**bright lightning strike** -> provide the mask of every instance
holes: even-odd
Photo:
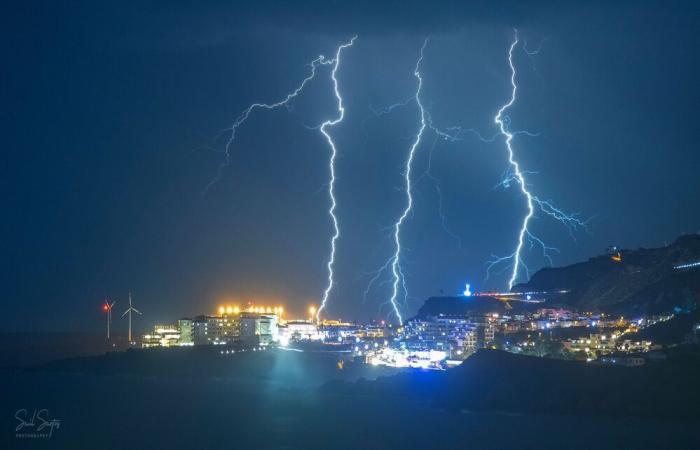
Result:
[[[404,107],[413,102],[417,104],[421,113],[421,126],[415,137],[406,162],[404,172],[407,197],[407,205],[399,219],[390,229],[393,229],[392,237],[396,248],[395,252],[380,268],[367,274],[372,276],[363,295],[365,303],[373,286],[377,283],[382,286],[385,282],[378,283],[383,274],[391,268],[392,280],[392,294],[388,302],[401,324],[402,319],[398,306],[397,298],[400,290],[403,292],[404,304],[408,298],[405,273],[401,265],[401,258],[402,246],[400,236],[401,227],[413,208],[413,186],[417,186],[423,178],[428,178],[433,182],[439,199],[438,212],[442,227],[446,233],[456,241],[461,249],[461,238],[447,226],[443,205],[443,198],[440,180],[431,171],[433,154],[438,139],[454,142],[464,140],[467,134],[472,133],[485,142],[493,142],[498,134],[490,139],[484,138],[476,129],[463,129],[459,127],[452,127],[443,131],[434,126],[430,114],[421,102],[420,97],[422,82],[420,67],[428,40],[426,39],[421,49],[420,56],[414,70],[414,75],[418,81],[417,91],[411,97],[381,109],[370,108],[373,114],[367,120],[391,113],[395,108]],[[423,174],[413,182],[411,176],[413,157],[426,128],[431,129],[435,134],[435,138],[429,150],[427,167]]]
[[[510,100],[500,108],[494,120],[498,124],[501,134],[506,137],[505,142],[509,157],[509,162],[512,167],[515,180],[519,183],[522,192],[526,198],[528,211],[523,221],[519,234],[517,247],[513,255],[513,267],[511,276],[508,283],[509,289],[513,287],[517,278],[521,261],[521,253],[528,228],[528,224],[534,213],[534,204],[533,197],[526,185],[524,175],[520,168],[520,164],[516,161],[512,145],[513,134],[509,132],[506,122],[511,122],[507,116],[504,117],[504,112],[514,104],[516,97],[517,90],[516,77],[516,72],[513,60],[513,51],[519,40],[516,32],[515,37],[509,49],[509,54],[508,59],[511,72],[511,80],[512,90]]]
[[[299,86],[291,92],[287,94],[285,98],[274,103],[253,103],[240,114],[236,119],[230,129],[230,135],[224,150],[224,161],[218,168],[216,177],[204,188],[205,193],[216,183],[220,180],[225,169],[230,166],[231,156],[231,152],[237,133],[238,129],[248,118],[253,111],[257,109],[263,109],[272,110],[284,106],[289,107],[289,103],[299,95],[310,81],[315,78],[318,67],[322,65],[328,65],[336,63],[336,61],[327,59],[325,56],[321,55],[310,63],[310,73],[304,78]]]
[[[354,36],[350,41],[339,46],[333,61],[334,65],[331,73],[334,89],[334,93],[337,100],[338,110],[339,114],[336,119],[328,120],[322,123],[320,130],[325,137],[331,149],[331,154],[329,162],[330,179],[328,185],[328,191],[331,202],[331,205],[328,212],[332,222],[334,231],[331,240],[331,250],[327,264],[328,276],[328,282],[322,298],[321,304],[316,314],[316,320],[319,321],[321,313],[326,306],[330,294],[334,285],[334,276],[333,267],[335,262],[336,242],[340,235],[340,230],[338,220],[335,212],[337,205],[334,188],[336,179],[335,170],[335,162],[337,154],[337,150],[334,142],[327,129],[336,125],[341,122],[344,118],[345,111],[342,98],[339,91],[338,82],[336,75],[340,64],[340,58],[342,50],[352,46],[357,36]]]
[[[411,175],[412,165],[416,149],[420,143],[424,131],[427,125],[426,120],[426,113],[420,98],[423,82],[420,70],[420,66],[422,62],[425,48],[428,42],[427,38],[421,47],[420,56],[416,64],[414,71],[414,75],[418,82],[415,99],[420,111],[420,126],[413,143],[410,148],[409,154],[406,162],[404,174],[405,178],[405,189],[407,197],[406,207],[394,226],[394,231],[393,235],[396,248],[395,252],[391,260],[391,270],[393,278],[392,293],[389,301],[400,324],[403,325],[403,319],[401,315],[396,301],[399,291],[400,283],[405,292],[405,282],[400,264],[401,250],[401,227],[411,211],[413,206],[412,186]]]
[[[585,228],[587,222],[580,219],[577,214],[568,214],[559,209],[547,200],[543,200],[532,194],[527,184],[525,177],[529,172],[521,170],[520,165],[516,158],[512,143],[514,137],[518,132],[509,131],[510,117],[505,113],[515,102],[517,93],[516,70],[513,60],[513,52],[519,42],[517,30],[508,52],[508,60],[511,73],[510,81],[512,87],[510,99],[498,111],[493,121],[498,125],[501,135],[505,137],[505,141],[511,172],[498,184],[507,187],[513,182],[517,183],[527,202],[527,213],[524,218],[518,236],[518,242],[515,250],[510,256],[498,257],[490,262],[489,270],[495,265],[505,261],[512,261],[512,270],[508,285],[509,289],[512,289],[519,275],[522,266],[529,278],[529,268],[523,263],[522,254],[526,239],[530,242],[531,248],[536,243],[542,247],[545,258],[551,261],[548,251],[557,251],[554,247],[549,247],[540,239],[531,233],[528,226],[535,213],[536,207],[544,213],[567,226],[570,232],[580,227]]]

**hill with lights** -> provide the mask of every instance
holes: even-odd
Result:
[[[568,290],[566,294],[552,300],[555,304],[579,309],[632,315],[643,314],[658,314],[676,311],[689,311],[695,309],[700,302],[700,234],[682,235],[670,245],[660,248],[629,250],[613,250],[608,254],[595,257],[585,262],[557,268],[545,268],[535,273],[529,282],[517,285],[513,288],[513,292]]]
[[[417,313],[415,318],[425,318],[429,316],[437,316],[441,315],[462,317],[472,315],[483,315],[489,313],[498,313],[503,314],[508,311],[513,312],[517,312],[525,310],[533,310],[542,307],[543,303],[536,302],[528,303],[512,299],[505,300],[496,296],[498,294],[477,294],[466,297],[464,296],[452,297],[432,297],[426,300]]]

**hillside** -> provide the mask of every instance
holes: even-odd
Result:
[[[508,310],[505,303],[495,298],[484,295],[476,295],[469,297],[431,297],[427,299],[416,314],[416,318],[424,318],[430,316],[444,315],[465,316],[473,314],[484,314],[494,312],[503,314],[510,310]],[[543,305],[536,303],[531,304],[519,302],[513,302],[510,306],[511,313],[519,313],[524,311],[537,309]]]
[[[581,309],[633,315],[642,314],[659,314],[677,310],[692,310],[700,303],[700,267],[684,269],[674,269],[675,266],[700,261],[700,234],[682,236],[666,247],[620,251],[621,261],[614,261],[610,254],[592,258],[585,262],[557,268],[546,268],[539,271],[526,283],[516,285],[512,291],[547,291],[567,289],[569,293],[553,300],[557,304]]]
[[[669,345],[681,344],[687,340],[689,334],[693,332],[693,327],[700,322],[700,310],[697,309],[689,313],[675,314],[670,320],[657,323],[642,329],[636,333],[630,334],[629,338],[633,340],[649,340],[656,344]]]

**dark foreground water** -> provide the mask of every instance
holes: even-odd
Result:
[[[380,449],[391,448],[404,449],[643,449],[700,448],[700,434],[696,424],[613,418],[462,413],[450,413],[434,409],[428,404],[416,400],[377,398],[323,394],[314,388],[286,385],[277,381],[258,382],[254,380],[149,378],[140,376],[5,372],[0,375],[2,397],[1,448],[90,449]],[[30,410],[45,408],[49,410],[47,417],[62,421],[51,438],[23,439],[15,437],[16,411],[22,408]]]

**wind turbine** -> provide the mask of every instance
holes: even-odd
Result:
[[[105,300],[104,304],[103,305],[103,310],[107,315],[107,338],[109,341],[110,337],[110,327],[113,307],[116,302],[112,302],[111,305],[108,300]]]
[[[132,306],[132,300],[131,291],[129,291],[129,308],[123,313],[122,317],[123,317],[128,314],[129,316],[128,340],[130,346],[132,343],[132,312],[136,312],[137,314],[142,315],[142,313]]]

